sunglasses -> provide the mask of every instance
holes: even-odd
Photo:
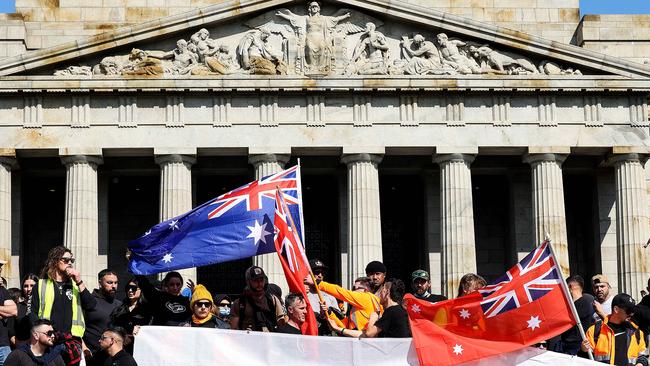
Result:
[[[125,292],[129,292],[129,291],[133,292],[137,292],[138,288],[138,286],[137,286],[129,285],[131,286],[126,286],[125,290],[127,291]]]
[[[40,333],[47,336],[48,337],[53,337],[55,336],[55,332],[54,330],[50,330],[46,332],[43,332],[37,331],[37,333]]]
[[[202,301],[200,302],[195,302],[194,304],[195,306],[200,308],[204,307],[208,309],[210,309],[212,307],[212,303],[208,301]]]
[[[74,264],[75,262],[75,258],[71,257],[61,257],[60,260],[64,262],[66,264]]]
[[[231,304],[229,303],[221,303],[220,302],[219,307],[231,307]]]

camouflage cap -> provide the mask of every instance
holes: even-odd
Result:
[[[419,269],[411,273],[412,281],[414,281],[417,279],[423,279],[427,281],[431,280],[430,279],[428,272],[424,270]]]

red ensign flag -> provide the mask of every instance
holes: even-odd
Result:
[[[452,365],[497,354],[509,352],[546,340],[567,330],[576,324],[571,309],[572,303],[566,298],[562,285],[561,272],[549,246],[550,242],[545,241],[499,279],[467,296],[434,304],[417,299],[410,295],[404,297],[411,325],[415,347],[421,365]]]

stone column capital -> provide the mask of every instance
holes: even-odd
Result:
[[[355,154],[344,154],[341,158],[341,162],[348,165],[358,162],[370,162],[374,164],[379,164],[383,159],[383,155],[378,154],[364,153],[357,153]]]
[[[475,160],[476,155],[472,154],[456,153],[452,153],[448,154],[438,154],[434,155],[432,160],[433,162],[441,165],[445,163],[456,162],[463,162],[469,165]]]
[[[568,156],[568,154],[548,153],[530,153],[524,155],[522,159],[523,162],[533,165],[537,163],[544,162],[556,162],[561,166]]]
[[[644,164],[648,159],[648,155],[639,153],[624,153],[622,154],[613,154],[609,155],[606,161],[607,165],[617,166],[618,165],[629,162],[638,162]]]
[[[263,163],[277,163],[283,167],[290,159],[290,154],[282,154],[268,153],[266,154],[253,154],[249,155],[248,161],[250,165],[256,166]]]
[[[68,156],[61,156],[61,160],[64,165],[69,166],[75,164],[87,164],[93,166],[94,169],[99,165],[103,164],[103,160],[102,156],[90,155],[72,155]]]
[[[182,163],[190,166],[196,163],[196,157],[191,155],[177,154],[166,154],[164,155],[159,155],[155,156],[155,161],[157,164],[162,166],[171,163]]]

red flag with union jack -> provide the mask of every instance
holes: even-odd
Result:
[[[281,262],[289,288],[290,292],[302,294],[307,306],[307,312],[305,321],[301,328],[302,334],[307,335],[318,335],[318,325],[314,313],[311,309],[303,281],[310,272],[309,264],[298,233],[293,230],[290,219],[290,213],[285,210],[286,204],[284,195],[280,189],[278,189],[275,196],[276,202],[276,208],[274,220],[275,232],[275,246]]]
[[[407,295],[405,301],[411,325],[415,347],[421,365],[453,365],[497,354],[509,352],[546,340],[567,330],[576,324],[572,311],[573,304],[568,300],[563,287],[561,272],[548,241],[545,241],[501,277],[491,284],[463,297],[433,304]]]

